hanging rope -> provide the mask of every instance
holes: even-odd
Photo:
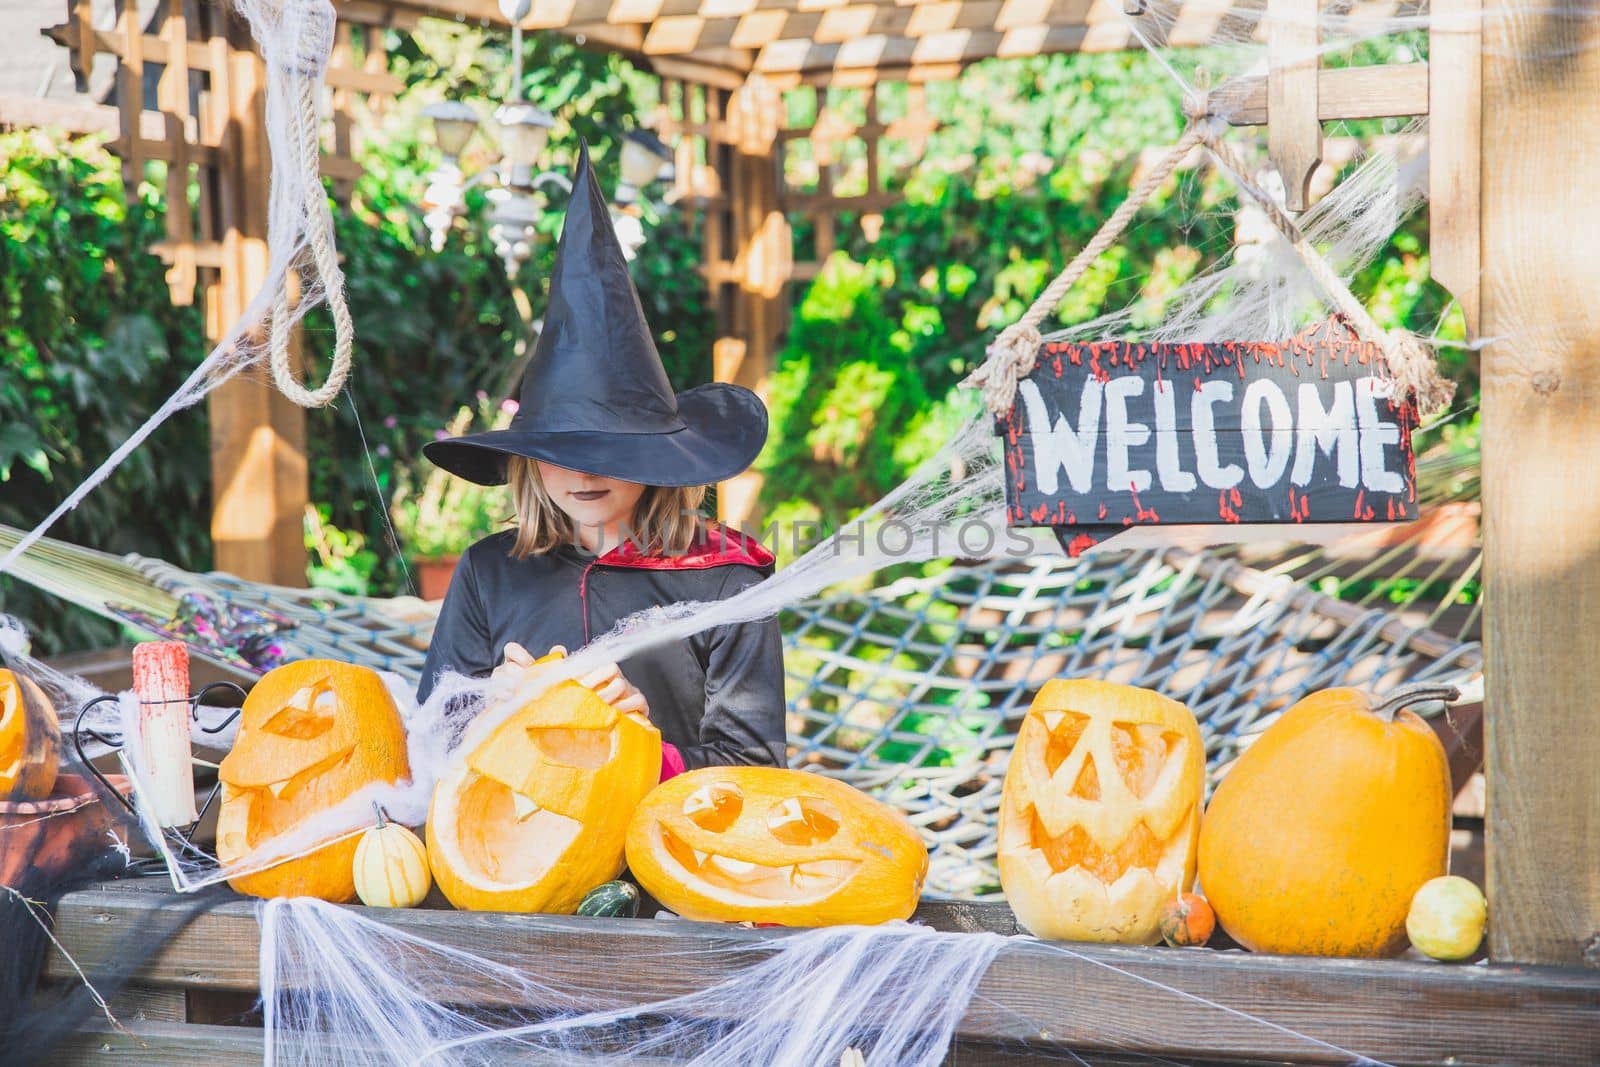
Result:
[[[276,387],[295,404],[308,408],[328,406],[342,390],[350,370],[354,333],[333,238],[333,222],[321,181],[318,102],[319,79],[304,78],[289,132],[304,186],[308,244],[297,259],[295,267],[308,255],[319,280],[335,326],[335,344],[328,375],[321,387],[309,389],[297,380],[290,362],[289,343],[294,318],[290,311],[290,288],[296,271],[286,272],[270,313],[269,365]]]
[[[1099,256],[1119,238],[1135,214],[1197,144],[1203,145],[1249,197],[1260,205],[1340,313],[1362,338],[1379,346],[1391,376],[1402,395],[1412,394],[1424,414],[1446,406],[1454,393],[1454,384],[1440,377],[1431,350],[1417,337],[1405,331],[1385,332],[1305,236],[1293,218],[1268,193],[1250,180],[1248,167],[1221,137],[1222,124],[1214,118],[1206,88],[1185,96],[1184,109],[1187,123],[1180,138],[1154,168],[1150,170],[1087,244],[1014,323],[1003,330],[989,346],[985,361],[961,384],[981,390],[986,408],[998,418],[1011,410],[1018,382],[1034,370],[1043,339],[1039,327]]]

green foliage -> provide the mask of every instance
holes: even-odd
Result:
[[[162,264],[145,250],[164,237],[162,206],[152,187],[144,186],[135,202],[125,203],[118,165],[97,141],[59,142],[35,132],[0,133],[0,523],[31,529],[179,386],[207,350],[198,308],[171,306]],[[204,419],[175,418],[54,530],[55,536],[111,552],[158,555],[195,570],[209,567],[209,450]],[[36,635],[36,651],[44,653],[114,642],[117,628],[11,579],[0,578],[0,609],[23,618]]]

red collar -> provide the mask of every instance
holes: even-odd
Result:
[[[772,566],[776,558],[760,542],[736,530],[711,522],[705,529],[702,536],[688,546],[686,551],[678,554],[652,555],[644,553],[632,541],[627,541],[594,560],[599,566],[659,570],[689,570],[704,569],[731,564],[744,564],[763,568]]]

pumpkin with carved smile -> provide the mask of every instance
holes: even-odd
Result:
[[[60,734],[55,709],[42,690],[28,678],[9,670],[0,669],[0,799],[20,801],[46,799],[54,787],[58,771]]]
[[[1041,688],[1021,726],[1003,785],[997,858],[1002,885],[1018,921],[1037,937],[1150,945],[1158,941],[1161,905],[1190,888],[1195,874],[1205,761],[1202,739],[1195,718],[1186,706],[1150,690],[1097,681],[1056,679]]]
[[[222,786],[217,828],[217,856],[225,868],[247,857],[251,851],[335,806],[371,782],[396,782],[410,776],[404,728],[396,705],[378,674],[367,668],[329,660],[304,660],[278,667],[259,679],[245,701],[234,747],[218,768]],[[351,864],[360,838],[349,835],[306,855],[228,880],[237,891],[262,897],[309,896],[343,904],[356,896]]]
[[[644,715],[619,710],[574,680],[556,684],[510,716],[441,778],[435,789],[427,823],[427,849],[436,885],[458,909],[571,914],[590,890],[622,873],[625,829],[635,806],[660,778],[661,735]]]
[[[628,865],[643,887],[674,912],[691,919],[810,926],[878,923],[911,917],[929,866],[926,846],[902,813],[839,781],[804,772],[762,767],[708,767],[672,778],[655,789],[639,807],[628,830]]]

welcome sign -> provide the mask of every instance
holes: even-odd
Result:
[[[1052,526],[1071,555],[1133,524],[1401,522],[1417,518],[1412,430],[1418,422],[1414,403],[1395,400],[1376,345],[1361,340],[1337,318],[1307,330],[1287,342],[1230,342],[1203,344],[1046,343],[1033,372],[1020,382],[1013,407],[998,425],[1004,440],[1009,524],[1016,526]]]

